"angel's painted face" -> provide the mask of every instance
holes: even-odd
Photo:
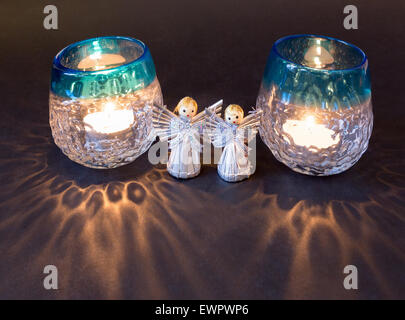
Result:
[[[235,110],[226,110],[225,115],[225,120],[227,123],[234,124],[240,124],[243,118],[243,113],[239,111]]]
[[[189,97],[185,97],[180,100],[174,112],[178,112],[179,116],[180,116],[191,119],[192,117],[196,115],[198,106],[196,101],[193,98]]]
[[[179,111],[179,115],[186,117],[191,118],[196,115],[197,111],[197,107],[191,104],[184,104],[180,106]]]

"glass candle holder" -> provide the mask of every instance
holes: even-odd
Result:
[[[50,124],[55,143],[70,159],[82,165],[94,168],[114,168],[131,162],[148,149],[155,138],[152,120],[152,103],[163,104],[161,89],[157,78],[151,54],[147,46],[139,40],[125,37],[101,37],[86,40],[70,45],[57,54],[53,61],[50,92]]]
[[[257,101],[257,108],[263,111],[260,130],[261,137],[277,159],[295,171],[311,175],[332,175],[346,170],[355,164],[367,148],[373,125],[370,80],[366,55],[358,48],[346,42],[329,37],[310,35],[296,35],[279,39],[273,46],[265,70]]]

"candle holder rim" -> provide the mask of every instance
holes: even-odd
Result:
[[[121,36],[99,36],[101,37],[96,37],[82,40],[71,44],[59,51],[53,60],[53,67],[65,73],[66,74],[77,75],[79,74],[88,75],[107,74],[105,73],[115,72],[120,69],[123,69],[132,64],[142,62],[145,58],[149,49],[145,43],[140,40],[131,37]],[[83,70],[76,69],[63,66],[61,62],[61,58],[65,52],[81,44],[93,41],[99,40],[101,39],[114,39],[125,40],[136,43],[142,47],[143,51],[141,55],[137,58],[131,61],[112,68],[101,70],[95,70],[91,71]]]
[[[272,47],[277,56],[281,59],[301,68],[310,69],[314,71],[331,73],[332,72],[350,72],[362,68],[366,64],[368,60],[367,56],[364,51],[355,45],[343,40],[336,38],[328,36],[313,34],[296,34],[294,35],[288,35],[278,39],[274,43]],[[354,66],[349,68],[335,69],[331,69],[315,68],[304,65],[293,61],[287,58],[278,51],[277,46],[281,43],[287,40],[296,38],[320,38],[338,42],[350,47],[356,50],[362,57],[362,61],[358,64]]]

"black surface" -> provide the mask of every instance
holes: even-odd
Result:
[[[405,298],[405,199],[404,140],[405,136],[404,57],[405,5],[403,1],[349,1],[359,8],[359,30],[346,31],[343,27],[343,8],[347,1],[118,1],[54,1],[59,10],[59,31],[47,31],[42,27],[44,1],[20,2],[3,0],[0,6],[0,103],[1,107],[0,170],[0,298],[240,298],[257,299],[280,298]],[[130,165],[113,170],[97,171],[83,167],[68,160],[53,143],[48,122],[48,92],[51,61],[54,55],[65,46],[76,41],[100,35],[124,35],[137,37],[147,43],[153,55],[166,104],[173,106],[184,95],[193,96],[202,106],[224,97],[225,104],[237,103],[247,107],[254,105],[266,59],[273,42],[282,36],[298,33],[313,33],[334,36],[358,45],[368,54],[372,75],[375,124],[369,148],[358,163],[346,173],[326,178],[304,176],[293,172],[277,161],[259,139],[257,173],[247,181],[228,185],[217,176],[215,167],[205,166],[199,178],[180,182],[168,176],[164,168],[150,165],[145,154]],[[59,272],[59,291],[43,290],[43,267],[49,264],[57,265]],[[359,291],[348,291],[343,288],[343,267],[349,264],[357,265],[359,274]]]

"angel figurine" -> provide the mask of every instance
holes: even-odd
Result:
[[[203,126],[206,118],[206,113],[203,111],[197,114],[198,105],[195,100],[190,97],[184,97],[177,105],[173,112],[169,111],[165,106],[154,106],[153,117],[154,126],[161,141],[168,141],[171,152],[167,164],[167,169],[170,175],[177,178],[186,179],[192,178],[198,175],[201,169],[200,154],[202,150],[202,146],[200,140],[200,136],[203,130]],[[207,109],[214,114],[220,114],[222,107],[222,99]]]
[[[253,110],[247,117],[244,117],[244,111],[239,105],[231,104],[225,109],[225,120],[207,109],[204,111],[208,114],[207,121],[207,129],[214,147],[219,148],[224,147],[223,151],[219,160],[217,170],[220,177],[227,182],[236,182],[246,179],[255,172],[255,165],[250,162],[248,155],[249,149],[245,143],[249,137],[254,137],[257,133],[258,128],[260,121],[260,111]]]

